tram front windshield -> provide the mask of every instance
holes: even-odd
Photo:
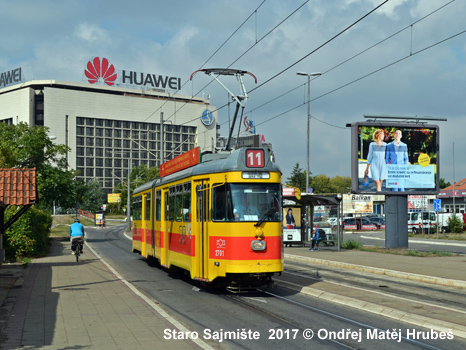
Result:
[[[234,184],[224,184],[213,188],[212,217],[214,221],[235,221],[248,222],[269,221],[279,222],[282,220],[281,203],[281,188],[279,184]]]

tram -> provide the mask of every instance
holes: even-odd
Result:
[[[147,258],[156,258],[163,267],[184,269],[191,278],[216,287],[224,287],[233,292],[242,292],[272,283],[272,276],[283,271],[284,257],[282,235],[282,198],[281,171],[273,161],[268,148],[240,148],[230,152],[201,155],[198,147],[161,165],[161,178],[147,183],[135,189],[133,195],[133,223],[132,250]]]

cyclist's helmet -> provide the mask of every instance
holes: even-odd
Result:
[[[78,222],[79,224],[80,221],[77,217],[74,221],[74,222]]]

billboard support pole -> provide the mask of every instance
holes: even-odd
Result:
[[[387,195],[385,198],[386,212],[385,217],[386,221],[385,244],[385,248],[408,248],[408,195],[398,196],[394,196]]]

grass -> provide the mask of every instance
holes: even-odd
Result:
[[[67,216],[68,215],[62,215],[53,217],[53,223],[54,227],[51,229],[50,238],[69,238],[70,234],[70,225],[74,223],[75,216],[71,215]],[[86,218],[79,217],[80,221],[84,226],[93,226],[94,224],[93,220]]]
[[[466,241],[466,235],[463,233],[444,233],[446,234],[440,233],[439,232],[438,239],[449,240]],[[411,233],[408,234],[408,237],[415,238],[433,239],[437,239],[437,234],[436,232],[432,234],[417,234],[415,235]]]
[[[428,251],[420,251],[411,249],[403,248],[392,248],[370,247],[362,247],[356,250],[371,252],[399,255],[407,256],[420,257],[439,257],[454,256],[458,256],[459,254],[450,253],[450,252],[436,250]]]

